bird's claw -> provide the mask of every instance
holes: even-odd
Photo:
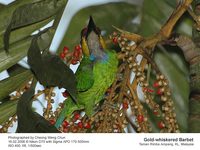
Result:
[[[172,33],[170,37],[166,40],[165,39],[162,43],[161,41],[161,44],[166,45],[176,46],[177,45],[177,41],[179,38],[180,34],[176,33]]]

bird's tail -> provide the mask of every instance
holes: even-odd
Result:
[[[61,112],[58,117],[55,124],[56,128],[59,128],[65,119],[65,118],[69,118],[72,114],[74,111],[79,110],[82,108],[80,107],[76,104],[74,103],[71,97],[69,97],[66,101],[65,99],[63,110],[62,108]]]

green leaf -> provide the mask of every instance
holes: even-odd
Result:
[[[67,1],[68,0],[63,0],[58,2],[55,0],[47,0],[45,1],[41,1],[34,3],[26,4],[19,7],[14,11],[12,18],[8,26],[7,27],[6,31],[4,34],[4,38],[5,50],[8,50],[9,46],[9,39],[11,31],[18,28],[36,23],[44,20],[54,15],[61,9],[66,5],[64,5]]]
[[[19,7],[25,4],[37,2],[39,0],[18,0],[16,1],[15,1],[12,3],[6,6],[1,9],[0,10],[0,15],[1,13],[0,18],[0,48],[2,48],[2,46],[1,46],[3,42],[3,35],[12,17],[13,12]]]
[[[27,38],[11,45],[10,49],[10,53],[8,54],[5,53],[5,50],[1,50],[0,53],[0,72],[1,72],[7,69],[18,62],[19,61],[26,56],[27,51],[30,45],[32,37],[28,37],[30,38]]]
[[[89,7],[85,8],[81,10],[73,17],[71,21],[68,29],[61,44],[59,50],[58,48],[58,52],[62,50],[65,45],[66,47],[66,45],[71,49],[73,49],[75,45],[79,44],[80,42],[80,31],[86,26],[86,22],[91,14],[95,21],[95,23],[99,26],[102,31],[106,31],[104,35],[104,36],[108,36],[109,35],[113,32],[114,28],[111,26],[114,25],[122,29],[125,29],[131,31],[136,31],[137,27],[137,25],[132,24],[132,20],[139,14],[140,8],[135,6],[135,5],[124,3],[109,3],[107,4]],[[122,10],[124,11],[119,11]]]
[[[173,7],[167,3],[166,4],[165,0],[154,0],[148,1],[150,0],[144,0],[143,7],[143,13],[140,28],[139,33],[143,35],[144,36],[149,36],[158,32],[163,24],[166,22],[173,10]],[[172,0],[167,0],[170,1]]]
[[[27,38],[18,42],[12,44],[10,48],[10,53],[8,54],[5,53],[5,50],[0,51],[0,72],[9,68],[10,67],[14,65],[23,58],[25,57],[29,48],[31,43],[32,37],[28,37],[30,38]],[[52,28],[48,29],[50,30],[45,30],[43,36],[39,37],[39,41],[38,43],[40,47],[44,47],[46,48],[50,45],[51,39],[52,39],[55,32],[56,31]]]
[[[19,74],[12,77],[10,77],[1,81],[0,82],[0,100],[5,98],[6,97],[12,92],[16,90],[21,87],[21,86],[27,82],[29,81],[32,76],[32,73],[28,70],[29,71],[25,71]]]
[[[24,72],[25,71],[29,70],[17,64],[15,65],[14,65],[8,69],[7,70],[10,77],[12,77]]]
[[[28,3],[32,3],[37,1],[39,0],[17,0],[19,1],[14,1],[14,2],[6,6],[1,8],[0,11],[0,23],[1,21],[0,26],[0,33],[1,35],[4,31],[7,25],[8,25],[13,13],[15,10],[17,8],[23,5]]]
[[[12,14],[14,10],[23,5],[29,3],[33,3],[38,0],[22,0],[18,1],[15,1],[11,4],[7,5],[5,9],[3,8],[2,10],[0,9],[0,28],[0,48],[4,47],[3,40],[4,33],[8,25],[10,20],[11,20]],[[10,39],[10,43],[12,43],[16,42],[25,38],[35,31],[38,30],[49,22],[55,18],[55,16],[54,16],[42,21],[38,22],[28,26],[17,29],[11,32]]]
[[[8,119],[16,113],[17,102],[19,101],[16,100],[12,101],[8,100],[10,101],[6,101],[5,103],[0,104],[0,117],[1,115],[0,120],[0,124],[4,123],[4,122],[8,121]]]
[[[0,100],[0,102],[1,104],[10,100],[10,97],[8,96],[5,98]]]
[[[28,26],[17,29],[11,32],[10,37],[10,41],[9,43],[11,44],[26,38],[30,36],[34,31],[38,30],[42,27],[46,25],[48,23],[56,17],[52,17],[50,18],[49,18],[45,20],[38,23],[33,24]],[[0,33],[0,48],[4,47],[3,38],[4,35]]]
[[[161,1],[154,0],[148,1],[150,0],[144,0],[143,9],[143,13],[140,27],[139,32],[142,35],[146,37],[150,36],[159,32],[160,28],[163,26],[170,16],[178,3],[175,2],[177,1],[167,0],[159,0]],[[177,24],[176,24],[175,28],[177,31],[177,32],[189,35],[191,35],[191,33],[192,19],[188,18],[187,16],[183,16]]]
[[[74,74],[72,70],[61,60],[59,56],[47,53],[48,54],[45,54],[41,55],[41,51],[44,51],[40,49],[38,44],[37,41],[37,35],[32,41],[32,43],[28,52],[28,62],[37,79],[43,86],[48,87],[54,87],[58,86],[60,88],[64,88],[67,90],[74,100],[76,100],[77,95],[76,84],[76,79]]]
[[[25,92],[23,94],[19,100],[17,107],[17,113],[18,121],[17,132],[20,133],[59,133],[59,131],[45,119],[40,115],[32,110],[32,101],[35,91],[35,87],[37,82],[34,80],[30,89],[29,89]]]

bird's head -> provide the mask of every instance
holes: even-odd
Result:
[[[100,60],[102,56],[103,58],[104,49],[106,48],[105,43],[101,35],[101,31],[95,24],[92,17],[90,16],[89,22],[87,26],[81,32],[81,44],[83,52],[84,55],[90,57],[91,59],[92,60],[96,58],[100,58]]]

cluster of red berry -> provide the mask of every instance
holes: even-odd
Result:
[[[153,87],[156,89],[152,89],[147,87],[143,87],[143,92],[152,93],[154,93],[157,88],[156,94],[162,96],[164,93],[164,89],[162,87],[162,82],[158,80],[156,80],[153,85]],[[165,125],[163,121],[158,121],[157,126],[159,126],[157,127],[161,129],[165,128]],[[142,123],[144,120],[144,116],[142,115],[138,115],[137,118],[136,117],[138,123]],[[153,114],[159,117],[160,117],[160,114],[157,108],[156,107],[153,111]]]
[[[162,84],[162,82],[160,81],[156,81],[155,83],[154,81],[153,87],[158,88],[157,92],[155,92],[159,95],[162,95],[164,91],[164,89],[163,88],[159,88]]]
[[[69,123],[69,122],[65,120],[62,124],[62,132],[66,133],[67,132],[76,132],[80,129],[90,129],[91,127],[90,123],[89,122],[83,123],[81,116],[79,113],[75,113],[72,119],[72,122]]]
[[[63,50],[60,54],[60,58],[63,59],[64,59],[69,51],[69,48],[65,46],[64,46]]]
[[[137,117],[137,121],[138,123],[142,123],[144,120],[144,116],[142,115],[138,115]],[[165,128],[165,123],[164,125],[163,121],[159,121],[157,124],[158,128],[162,129]]]
[[[160,83],[156,81],[157,82],[154,82],[153,86],[154,88],[158,88],[156,92],[157,95],[162,95],[164,91],[164,89],[160,88],[158,87],[160,87],[162,83],[160,85]],[[153,93],[154,93],[154,90],[146,87],[144,87],[143,90],[144,92]]]
[[[82,56],[82,49],[80,45],[76,45],[74,48],[74,51],[73,52],[69,52],[69,48],[65,46],[64,46],[63,50],[60,54],[60,58],[64,60],[68,63],[69,61],[69,63],[74,65],[76,64],[81,60]]]
[[[159,87],[163,84],[162,83],[161,81],[155,81],[153,85],[154,88],[157,88],[156,94],[158,95],[162,95],[164,91],[164,89]],[[162,129],[165,128],[165,123],[164,125],[163,121],[159,121],[157,124],[158,128]],[[154,91],[153,89],[145,88],[147,89],[142,89],[145,91],[151,93],[155,92]],[[155,109],[154,111],[153,109],[153,114],[157,116],[159,116],[159,113],[157,109]]]
[[[74,113],[74,115],[72,119],[72,122],[68,122],[67,120],[64,120],[62,124],[61,131],[65,133],[70,132],[77,132],[79,128],[80,129],[89,129],[91,128],[91,124],[89,122],[85,122],[85,124],[82,120],[82,118],[80,114],[78,113]],[[56,122],[55,119],[51,119],[49,120],[50,124],[55,125]]]

